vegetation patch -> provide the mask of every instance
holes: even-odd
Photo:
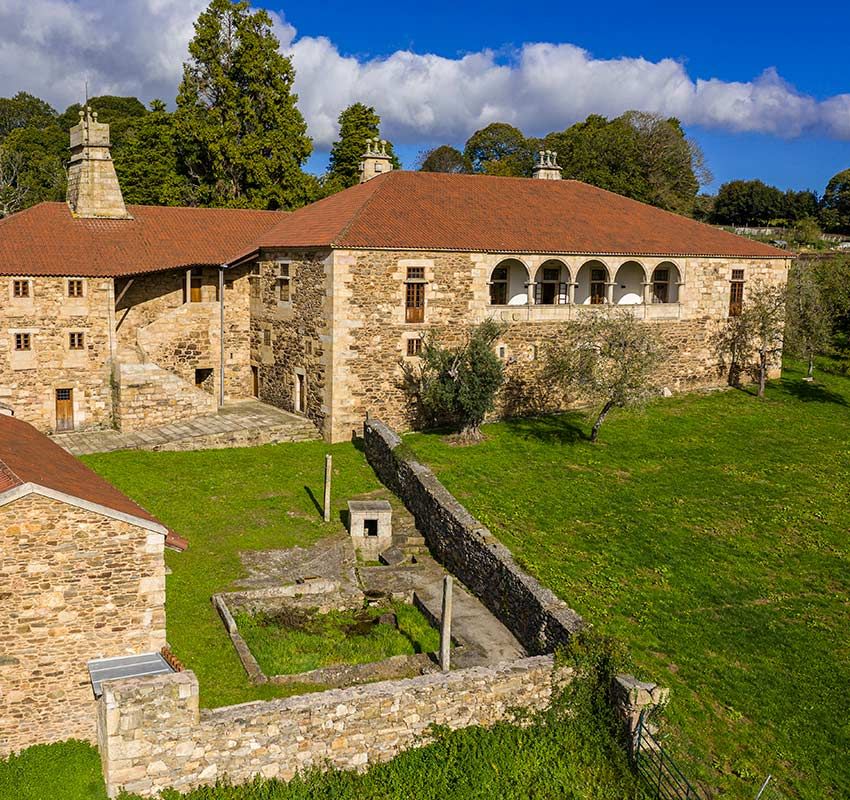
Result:
[[[332,611],[324,614],[312,614],[290,608],[277,612],[251,615],[241,611],[234,617],[241,635],[266,675],[296,674],[329,666],[344,664],[365,664],[380,661],[394,656],[436,651],[439,647],[439,635],[420,611],[410,604],[395,602],[385,607],[371,606],[355,610]]]

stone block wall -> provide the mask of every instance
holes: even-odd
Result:
[[[509,717],[512,709],[541,710],[549,701],[555,676],[552,656],[539,656],[488,667],[479,667],[298,696],[269,702],[256,702],[212,710],[199,710],[197,680],[192,672],[106,683],[98,707],[98,739],[109,796],[115,798],[122,789],[149,797],[169,786],[183,791],[225,778],[236,785],[257,776],[291,779],[297,772],[328,765],[345,769],[362,769],[370,764],[389,760],[403,750],[426,743],[431,723],[455,729],[472,725],[488,726]],[[569,673],[558,674],[557,681],[569,679]]]
[[[54,432],[56,424],[56,389],[72,388],[75,430],[105,428],[111,425],[112,405],[110,382],[112,278],[82,278],[83,297],[68,297],[68,278],[14,276],[0,278],[0,400],[13,408],[17,416],[46,432]],[[15,336],[18,332],[30,334],[31,350],[15,351]],[[13,297],[14,280],[28,281],[29,296],[24,298]],[[70,350],[70,332],[83,333],[83,350]]]
[[[333,275],[329,285],[330,323],[333,331],[332,382],[324,433],[334,441],[347,439],[367,414],[404,431],[417,423],[403,386],[400,363],[407,361],[407,340],[432,332],[448,345],[459,343],[470,326],[492,317],[509,324],[503,339],[509,384],[535,391],[529,380],[546,343],[563,335],[578,316],[594,310],[584,306],[490,306],[488,282],[493,269],[504,257],[497,254],[350,250],[333,252]],[[624,306],[657,327],[670,350],[661,372],[661,382],[673,390],[723,385],[725,381],[709,339],[728,314],[731,269],[744,268],[747,286],[758,280],[781,284],[786,280],[787,260],[761,260],[709,258],[683,258],[679,259],[645,258],[641,263],[648,277],[660,262],[672,263],[682,276],[678,303]],[[408,267],[423,267],[425,278],[425,318],[423,323],[405,322],[405,280]],[[526,265],[531,277],[549,256],[511,255]],[[560,259],[574,278],[588,257],[565,256]],[[613,279],[619,264],[635,261],[624,257],[604,259]],[[524,411],[513,407],[507,391],[500,397],[498,412]]]
[[[402,440],[379,420],[367,420],[364,426],[364,445],[367,459],[381,481],[397,495],[414,516],[417,528],[425,538],[432,555],[463,582],[514,635],[529,653],[551,653],[584,625],[581,617],[554,594],[518,566],[509,550],[505,547],[451,495],[428,468],[398,450]]]
[[[251,364],[258,369],[259,399],[288,411],[295,411],[295,391],[296,373],[300,371],[305,377],[305,393],[302,413],[322,429],[329,407],[329,389],[328,374],[333,344],[328,316],[327,284],[329,279],[330,255],[328,250],[267,250],[262,253],[251,276]],[[289,301],[280,301],[279,266],[286,262],[289,270]]]
[[[0,506],[0,756],[36,744],[75,738],[94,741],[96,708],[86,664],[91,659],[160,650],[165,643],[165,613],[164,536],[125,522],[33,493]]]

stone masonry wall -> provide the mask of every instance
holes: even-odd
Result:
[[[106,683],[98,707],[98,739],[109,796],[115,798],[121,789],[150,797],[167,786],[184,791],[225,778],[236,785],[257,776],[291,779],[297,772],[328,765],[345,769],[362,769],[368,765],[389,760],[403,750],[426,743],[430,724],[459,728],[474,725],[488,726],[509,717],[513,708],[540,710],[547,704],[553,687],[553,657],[539,656],[488,667],[478,667],[297,696],[269,702],[256,702],[212,710],[199,710],[197,680],[192,672]],[[567,672],[558,675],[558,681],[569,679]]]
[[[74,738],[95,741],[96,708],[85,663],[91,659],[160,650],[165,643],[165,616],[164,535],[33,493],[0,507],[0,704],[0,756],[35,744]]]
[[[332,343],[328,321],[326,292],[329,254],[327,250],[269,250],[263,252],[251,276],[251,364],[258,369],[260,400],[288,411],[295,411],[296,373],[304,374],[305,394],[302,413],[322,429],[328,409],[328,368]],[[288,263],[290,300],[280,301],[279,264]]]
[[[61,388],[72,388],[75,430],[105,428],[111,426],[112,404],[109,376],[112,287],[112,278],[83,278],[83,297],[68,297],[68,278],[14,276],[0,278],[0,401],[12,406],[16,415],[45,432],[53,432],[56,426],[55,391]],[[30,351],[15,351],[15,333],[30,333]],[[23,298],[13,297],[14,280],[28,280],[30,296]],[[70,350],[70,332],[83,333],[83,350]]]
[[[332,300],[332,327],[334,335],[333,372],[330,411],[332,421],[326,434],[335,441],[348,438],[368,413],[403,431],[416,423],[402,384],[401,362],[408,361],[406,341],[431,331],[448,344],[459,343],[470,326],[492,317],[509,325],[503,339],[509,386],[523,383],[534,370],[534,363],[547,342],[563,334],[579,315],[597,310],[587,306],[490,306],[488,282],[493,269],[505,258],[499,254],[342,250],[333,253]],[[728,315],[731,269],[744,269],[747,286],[758,279],[779,284],[786,282],[787,260],[758,261],[745,259],[695,258],[670,259],[644,258],[641,263],[648,281],[655,266],[665,261],[680,270],[679,303],[624,306],[657,327],[670,350],[660,378],[672,390],[724,385],[725,380],[710,342],[711,335]],[[405,323],[405,280],[408,267],[422,267],[426,278],[424,323]],[[538,268],[549,256],[517,255],[533,279]],[[573,280],[588,257],[564,256],[560,260],[569,270]],[[623,258],[603,258],[612,279],[620,263],[635,260]],[[500,399],[499,412],[524,411],[512,408],[506,392]]]
[[[556,596],[518,566],[509,550],[505,547],[451,495],[428,468],[397,450],[402,440],[379,420],[367,420],[364,426],[364,446],[367,459],[381,481],[399,497],[414,516],[417,529],[421,531],[432,554],[485,604],[493,614],[504,623],[529,653],[551,653],[584,625],[581,617]]]

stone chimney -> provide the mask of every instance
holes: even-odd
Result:
[[[366,151],[362,157],[360,169],[361,173],[360,182],[363,183],[383,173],[391,171],[393,167],[391,156],[387,152],[387,142],[376,137],[373,139],[368,139],[366,145]]]
[[[87,107],[80,111],[80,122],[70,129],[70,141],[71,157],[68,172],[67,201],[73,214],[81,218],[132,219],[126,209],[110,152],[109,125],[97,122],[97,113]]]
[[[533,169],[532,177],[535,179],[552,180],[561,180],[561,168],[557,163],[557,152],[548,150],[544,151],[538,151],[538,157]]]

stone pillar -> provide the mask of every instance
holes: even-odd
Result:
[[[442,611],[441,616],[440,647],[440,663],[442,671],[446,672],[450,671],[451,633],[452,611],[452,588],[453,580],[451,575],[445,575],[443,581]]]
[[[577,286],[577,283],[571,282],[568,285],[568,303],[570,306],[575,305],[575,294]]]
[[[613,282],[606,283],[606,303],[610,306],[614,305],[614,286],[617,285]]]
[[[669,701],[669,689],[660,687],[653,683],[639,681],[633,675],[618,675],[615,679],[614,695],[618,710],[623,720],[632,752],[637,748],[637,734],[641,714],[645,712],[644,721],[651,710],[664,705]]]
[[[651,292],[652,282],[645,282],[642,284],[643,288],[643,295],[642,293],[643,300],[643,304],[646,305],[650,304],[652,300]]]
[[[535,304],[535,289],[536,283],[532,281],[526,284],[527,292],[527,305],[531,306]]]

